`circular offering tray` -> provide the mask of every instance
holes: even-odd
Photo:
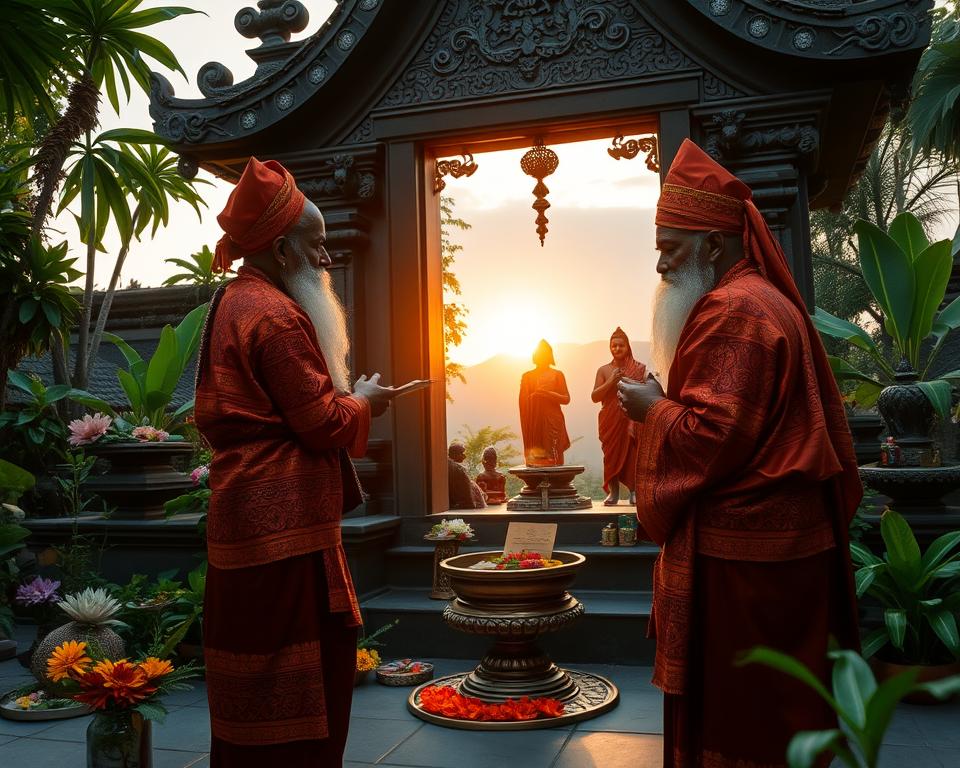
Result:
[[[943,509],[942,497],[960,486],[960,464],[949,464],[937,467],[889,467],[872,463],[859,467],[859,474],[864,484],[891,498],[891,505],[895,508],[921,507],[928,509]]]
[[[419,685],[433,679],[434,667],[432,663],[403,659],[380,665],[376,670],[377,681],[383,685],[395,687]],[[411,667],[416,668],[411,671]]]
[[[23,695],[28,695],[32,692],[40,691],[42,687],[38,684],[33,686],[23,686],[0,695],[0,717],[15,721],[34,722],[67,719],[87,715],[93,712],[93,709],[86,705],[78,702],[72,702],[67,706],[44,709],[23,709],[15,703],[16,698]]]
[[[467,720],[448,717],[423,710],[421,704],[421,692],[430,685],[446,685],[460,690],[465,679],[471,673],[461,673],[444,677],[416,688],[408,697],[408,708],[416,717],[440,726],[466,730],[511,731],[548,728],[568,725],[598,716],[614,708],[618,704],[619,692],[615,684],[601,676],[569,669],[566,673],[574,681],[578,692],[574,697],[564,702],[564,714],[558,717],[543,717],[532,720],[492,721]]]

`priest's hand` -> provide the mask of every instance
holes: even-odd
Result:
[[[379,386],[381,376],[378,372],[368,378],[362,374],[354,384],[353,389],[354,396],[366,399],[370,405],[372,417],[383,415],[396,393],[393,388]]]
[[[648,411],[656,402],[664,398],[665,394],[659,383],[652,376],[648,376],[646,381],[642,382],[623,377],[617,385],[620,406],[632,421],[643,421]]]

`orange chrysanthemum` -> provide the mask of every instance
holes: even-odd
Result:
[[[144,672],[148,680],[152,680],[165,675],[173,671],[173,665],[167,660],[161,660],[155,657],[149,657],[139,664],[140,669]]]
[[[47,662],[47,675],[52,681],[57,682],[69,677],[83,675],[86,671],[86,666],[93,662],[86,652],[87,643],[70,640],[55,648]]]
[[[79,679],[82,690],[77,699],[99,709],[105,708],[111,701],[121,707],[133,706],[156,692],[156,686],[150,685],[146,673],[137,665],[124,659],[116,662],[104,660],[97,663],[92,670]]]

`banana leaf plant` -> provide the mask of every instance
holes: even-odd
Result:
[[[117,372],[120,383],[129,401],[133,426],[147,425],[169,432],[178,427],[193,410],[194,402],[193,397],[173,413],[168,413],[167,409],[173,398],[174,392],[188,364],[198,349],[208,306],[203,304],[191,311],[176,328],[166,325],[162,330],[159,343],[152,357],[146,362],[137,351],[121,338],[113,334],[105,334],[104,339],[116,345],[123,355],[128,365],[126,370],[120,368]]]
[[[900,700],[910,692],[922,690],[942,700],[960,691],[960,675],[921,685],[916,682],[918,669],[909,670],[878,684],[867,662],[858,654],[849,650],[837,650],[827,653],[833,663],[830,691],[810,669],[793,657],[767,647],[757,647],[745,654],[737,664],[759,663],[781,671],[797,679],[816,692],[836,712],[839,728],[814,731],[802,731],[795,734],[788,745],[786,758],[789,768],[812,768],[823,754],[834,754],[841,765],[851,768],[876,768],[879,764],[884,736]]]
[[[960,612],[960,530],[939,536],[923,554],[907,521],[896,510],[886,509],[881,517],[881,535],[887,550],[881,559],[860,543],[850,543],[852,562],[859,567],[854,576],[858,597],[869,596],[879,602],[884,611],[884,625],[867,636],[863,643],[864,656],[869,657],[880,651],[887,661],[903,664],[943,664],[960,658],[960,632],[957,625]]]
[[[944,419],[949,417],[952,383],[960,380],[960,370],[929,378],[930,369],[949,333],[960,326],[960,297],[938,312],[943,301],[952,267],[951,244],[949,240],[930,243],[919,220],[912,213],[906,212],[894,218],[887,232],[862,219],[853,227],[859,241],[859,259],[863,276],[884,318],[884,330],[891,339],[896,360],[888,360],[868,330],[816,307],[813,323],[822,335],[842,340],[867,354],[880,373],[871,375],[856,368],[850,361],[834,356],[829,357],[831,367],[838,382],[857,382],[856,401],[867,408],[874,404],[883,388],[895,382],[895,366],[904,359],[919,375],[918,384],[937,412]]]

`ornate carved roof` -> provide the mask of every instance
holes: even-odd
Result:
[[[924,47],[929,38],[930,28],[929,8],[933,4],[928,0],[687,0],[687,2],[716,23],[749,42],[771,50],[808,58],[837,59],[856,59],[874,57],[879,54]]]

